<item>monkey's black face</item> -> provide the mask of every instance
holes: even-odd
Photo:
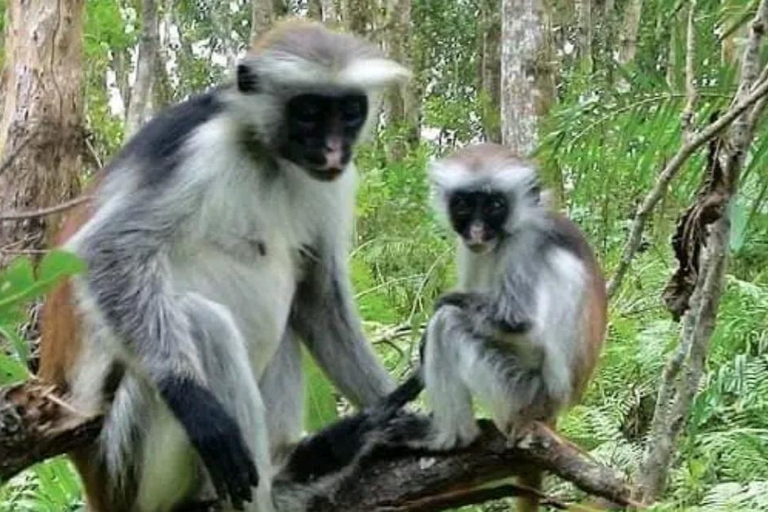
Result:
[[[499,240],[504,234],[504,225],[510,212],[509,200],[505,195],[494,192],[469,191],[467,192],[456,192],[450,195],[448,205],[450,221],[454,230],[460,235],[465,245],[472,251],[478,253],[485,253],[495,248]]]
[[[281,156],[295,163],[307,171],[313,178],[323,181],[331,181],[340,176],[352,157],[352,150],[368,113],[368,103],[366,95],[357,93],[338,95],[306,94],[293,97],[286,105],[284,138],[279,149]]]

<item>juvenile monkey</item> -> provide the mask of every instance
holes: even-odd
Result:
[[[584,236],[572,221],[550,210],[539,183],[536,167],[530,162],[516,158],[507,148],[492,144],[474,145],[432,165],[429,174],[437,210],[446,217],[460,241],[458,252],[459,289],[440,298],[422,341],[422,365],[418,374],[403,385],[413,387],[413,379],[422,378],[433,415],[429,446],[440,450],[466,446],[479,435],[472,404],[473,395],[488,406],[497,427],[514,441],[532,421],[538,420],[553,424],[558,414],[579,399],[593,372],[604,338],[606,322],[606,296],[603,276]],[[541,474],[529,474],[522,483],[531,487],[540,487]],[[521,503],[520,510],[536,510],[536,502],[529,499]]]
[[[270,31],[237,66],[236,81],[187,100],[159,114],[129,141],[98,179],[92,203],[71,216],[58,241],[85,259],[88,273],[70,281],[50,296],[44,312],[41,377],[66,389],[73,404],[85,412],[105,411],[105,425],[96,444],[71,454],[84,483],[89,512],[172,512],[219,496],[228,509],[267,512],[274,508],[271,491],[275,457],[301,435],[303,406],[300,340],[340,390],[357,405],[375,404],[393,388],[393,382],[365,340],[354,305],[346,262],[353,214],[355,171],[351,159],[354,146],[372,120],[382,88],[409,75],[406,70],[357,37],[332,32],[315,23],[287,22]]]

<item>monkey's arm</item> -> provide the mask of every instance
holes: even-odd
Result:
[[[394,380],[383,367],[363,334],[359,316],[355,308],[344,256],[335,256],[314,261],[311,268],[306,272],[307,278],[300,284],[292,310],[291,324],[325,372],[346,397],[359,406],[373,405],[395,388]]]
[[[529,308],[520,303],[512,296],[501,299],[488,294],[475,292],[450,292],[439,297],[435,306],[436,311],[445,306],[453,306],[462,310],[471,321],[470,324],[477,335],[485,337],[498,333],[505,334],[524,334],[532,328],[532,320],[528,312]]]
[[[191,318],[197,317],[197,305],[175,290],[171,281],[168,253],[171,240],[185,213],[183,205],[160,204],[160,197],[155,194],[138,190],[128,194],[121,205],[111,209],[106,206],[85,229],[82,239],[76,242],[76,249],[87,263],[88,271],[85,277],[84,306],[98,322],[102,322],[120,343],[131,367],[136,369],[152,382],[169,408],[184,428],[192,444],[200,455],[210,474],[213,484],[221,495],[230,497],[235,505],[251,499],[250,487],[257,484],[258,476],[251,456],[237,425],[214,395],[206,381]]]

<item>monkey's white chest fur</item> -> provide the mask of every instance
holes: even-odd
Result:
[[[174,274],[179,286],[202,295],[226,307],[231,313],[248,346],[255,377],[260,377],[278,346],[286,327],[297,284],[302,277],[304,261],[302,255],[303,248],[324,245],[325,229],[329,212],[339,212],[339,204],[333,204],[333,195],[340,185],[308,182],[297,185],[289,180],[304,178],[299,175],[289,175],[270,180],[243,162],[227,178],[211,184],[205,195],[196,219],[189,226],[192,236],[183,238],[190,240],[175,251]],[[322,187],[311,199],[302,187]]]

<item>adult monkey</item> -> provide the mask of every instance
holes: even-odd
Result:
[[[346,260],[353,211],[354,169],[350,161],[353,144],[375,116],[369,116],[379,89],[408,75],[403,67],[382,57],[374,47],[351,36],[333,33],[316,24],[288,21],[267,34],[238,66],[236,83],[190,99],[157,116],[131,140],[98,180],[93,204],[75,213],[64,228],[59,241],[85,259],[89,271],[52,293],[44,311],[41,376],[67,390],[75,407],[86,412],[106,409],[105,425],[96,444],[72,455],[84,482],[90,512],[165,512],[217,495],[236,509],[271,511],[272,457],[300,436],[302,413],[300,337],[335,384],[356,404],[371,404],[391,390],[394,384],[365,341],[352,300]]]

